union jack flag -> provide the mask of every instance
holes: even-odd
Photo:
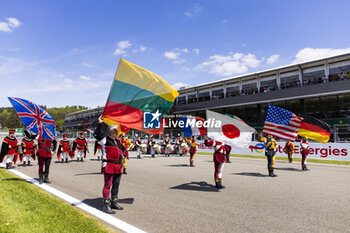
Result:
[[[29,130],[34,133],[38,134],[40,137],[48,139],[56,139],[55,130],[56,124],[53,118],[43,109],[39,106],[27,100],[14,97],[8,97],[15,110],[23,123],[25,127],[25,129]]]

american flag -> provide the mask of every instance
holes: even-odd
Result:
[[[297,116],[293,113],[287,110],[275,106],[269,105],[266,118],[264,125],[263,132],[264,133],[283,139],[289,139],[293,141],[297,138],[297,133],[300,127],[301,121],[302,123],[303,118]]]
[[[26,129],[30,131],[39,135],[39,137],[49,139],[53,139],[57,138],[55,134],[55,130],[56,124],[53,118],[43,109],[39,106],[27,100],[14,97],[8,97],[15,110],[22,121]]]

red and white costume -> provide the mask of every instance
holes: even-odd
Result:
[[[87,146],[87,142],[82,133],[81,132],[79,137],[75,139],[74,144],[74,149],[78,150],[77,151],[76,156],[77,154],[77,160],[81,159],[81,162],[86,156]]]
[[[229,148],[224,144],[220,142],[213,140],[205,140],[205,145],[208,146],[213,146],[214,152],[213,156],[214,164],[214,178],[217,186],[218,188],[218,182],[221,186],[222,175],[223,177],[223,171],[224,165],[226,161],[227,151]]]
[[[2,145],[1,152],[2,161],[5,161],[7,169],[12,167],[12,164],[14,161],[15,165],[18,157],[18,142],[14,135],[14,130],[10,130],[10,134],[4,138]]]
[[[44,182],[49,183],[48,177],[49,173],[50,165],[52,157],[52,155],[56,149],[57,145],[57,141],[55,140],[47,139],[43,138],[39,138],[38,141],[38,148],[37,152],[39,167],[39,179],[40,179],[39,183],[40,183]]]
[[[309,153],[309,144],[308,140],[304,138],[300,140],[300,150],[302,157],[302,170],[308,170],[306,166],[307,157]],[[299,141],[298,139],[297,141]]]
[[[68,161],[68,158],[70,150],[70,141],[64,138],[64,139],[60,141],[59,146],[59,148],[57,153],[58,159],[64,161],[64,160]]]
[[[22,144],[21,142],[23,157],[23,164],[25,165],[27,162],[30,166],[31,158],[35,159],[35,153],[36,145],[33,139],[26,137],[23,139],[22,140]]]

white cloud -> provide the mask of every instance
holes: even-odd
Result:
[[[191,50],[196,53],[198,55],[200,53],[200,49],[196,48]]]
[[[92,80],[92,78],[88,76],[83,75],[82,74],[79,78],[83,80]]]
[[[0,31],[8,32],[12,32],[14,28],[20,27],[21,23],[18,19],[14,18],[7,18],[6,20],[9,22],[0,22]]]
[[[209,59],[196,67],[195,66],[195,70],[207,72],[218,75],[223,76],[230,76],[236,74],[247,72],[249,68],[256,68],[260,65],[264,58],[258,60],[254,54],[231,53],[227,56],[221,55],[214,55],[209,57]]]
[[[189,53],[189,49],[185,48],[179,49],[181,48],[176,48],[172,51],[165,51],[163,56],[170,60],[172,60],[174,64],[180,64],[186,62],[186,60],[180,56],[184,55],[183,54]]]
[[[20,26],[21,23],[18,19],[14,18],[7,18],[8,21],[10,26],[12,27],[10,28],[15,28]]]
[[[276,54],[271,56],[267,59],[266,63],[269,64],[275,63],[279,58],[281,56]]]
[[[121,55],[126,54],[126,51],[120,49],[116,49],[114,53],[114,55]]]
[[[143,52],[147,50],[147,47],[142,45],[140,47],[140,52]]]
[[[346,53],[350,53],[350,48],[339,49],[325,48],[305,48],[297,52],[295,60],[291,63],[300,63],[308,61],[313,60],[321,59],[327,57],[334,56]]]
[[[190,85],[185,83],[179,82],[172,85],[176,90],[178,90],[181,88],[188,87],[192,86]]]
[[[129,48],[132,44],[127,40],[123,41],[119,41],[117,45],[119,47],[117,48],[124,49]]]
[[[185,15],[189,17],[191,17],[197,15],[202,9],[202,7],[197,3],[195,3],[190,11],[184,12]]]
[[[227,23],[227,20],[225,19],[220,22],[223,24]]]
[[[86,63],[81,63],[82,66],[88,68],[95,68],[95,65]]]
[[[164,56],[168,59],[173,60],[177,59],[180,54],[178,52],[170,51],[165,51]]]
[[[131,45],[130,41],[126,40],[122,41],[120,41],[117,43],[117,47],[119,47],[115,50],[114,55],[122,55],[128,53],[124,50],[126,49],[130,47],[131,47],[132,43]]]

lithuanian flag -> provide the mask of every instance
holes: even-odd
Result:
[[[303,121],[301,123],[300,128],[298,132],[298,135],[323,143],[327,143],[329,141],[330,135],[330,126],[326,123],[318,119],[308,116],[304,117]]]
[[[179,93],[171,86],[159,76],[139,66],[122,59],[121,58],[119,64],[104,111],[103,116],[104,122],[110,125],[119,123],[125,127],[136,129],[153,134],[163,134],[163,125],[157,129],[143,129],[143,112],[155,112],[163,114],[169,114],[175,100]]]

